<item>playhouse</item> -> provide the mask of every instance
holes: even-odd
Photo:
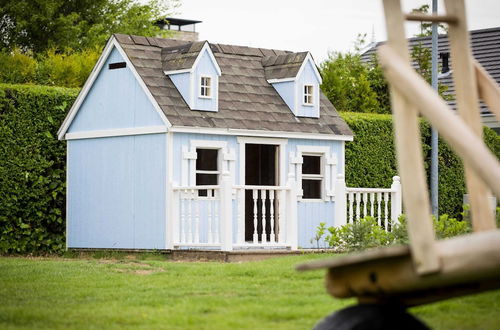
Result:
[[[281,248],[292,249],[313,247],[311,240],[320,221],[330,226],[345,222],[339,214],[345,214],[346,196],[336,193],[344,172],[344,143],[353,139],[353,134],[330,102],[320,91],[321,77],[311,54],[227,45],[115,34],[111,37],[91,74],[59,130],[59,139],[67,140],[67,248],[161,249],[218,249]],[[339,197],[343,202],[337,207]]]

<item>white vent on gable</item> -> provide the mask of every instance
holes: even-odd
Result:
[[[217,62],[208,42],[197,42],[177,47],[168,48],[162,49],[162,58],[165,75],[168,75],[192,111],[193,110],[211,111],[215,112],[218,111],[219,78],[221,75],[221,70]]]

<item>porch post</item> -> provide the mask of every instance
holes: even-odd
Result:
[[[398,219],[399,217],[402,213],[402,189],[399,176],[394,176],[393,178],[393,182],[391,186],[392,193],[391,194],[391,222],[393,225],[397,223],[398,223]]]
[[[230,174],[228,171],[224,171],[221,178],[220,211],[221,226],[222,250],[225,251],[229,251],[233,250],[233,243],[232,208],[232,187]]]
[[[344,176],[343,174],[338,174],[335,185],[335,213],[334,223],[337,228],[346,224],[347,224],[347,220],[346,211],[347,207],[346,192],[346,186]]]
[[[289,172],[287,185],[289,189],[288,191],[286,219],[287,223],[287,243],[291,245],[291,250],[298,250],[298,234],[297,211],[297,188],[294,174]]]

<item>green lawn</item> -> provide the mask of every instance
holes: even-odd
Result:
[[[219,329],[307,329],[312,327],[319,319],[335,310],[353,304],[354,300],[342,301],[333,299],[325,293],[323,285],[323,271],[298,273],[293,270],[295,264],[315,258],[324,258],[326,255],[308,255],[280,258],[257,262],[228,264],[214,263],[184,263],[163,261],[164,256],[140,255],[133,258],[122,256],[118,259],[0,258],[0,329],[22,328],[53,329],[72,328]],[[500,290],[475,296],[457,299],[413,309],[415,313],[435,329],[492,329],[500,327]]]

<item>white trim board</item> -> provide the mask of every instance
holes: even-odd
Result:
[[[76,99],[58,131],[58,139],[63,140],[67,134],[66,133],[95,81],[101,71],[104,64],[115,46],[125,61],[136,79],[164,123],[166,128],[172,126],[142,79],[137,72],[134,66],[114,36],[112,36],[108,41],[101,55],[93,69],[90,75]]]
[[[275,138],[309,139],[320,140],[343,141],[353,141],[353,135],[343,135],[327,134],[309,133],[274,131],[265,131],[241,129],[219,128],[205,128],[181,126],[169,127],[170,132],[185,133],[210,134],[219,135],[244,136],[252,137]]]
[[[167,128],[164,126],[151,126],[147,127],[142,127],[126,128],[103,130],[84,131],[71,133],[66,133],[64,137],[67,140],[85,139],[94,138],[113,137],[122,136],[137,135],[152,134],[163,133],[167,132]]]

